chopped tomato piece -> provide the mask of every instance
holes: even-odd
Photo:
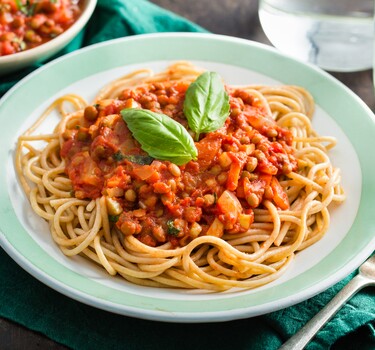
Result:
[[[209,167],[214,160],[221,146],[222,140],[219,134],[215,133],[208,135],[204,138],[195,144],[198,151],[198,162],[201,170],[203,171]]]
[[[280,209],[285,210],[289,209],[289,201],[286,193],[280,184],[276,177],[273,177],[271,183],[271,187],[273,191],[274,195],[273,200],[274,202]]]
[[[222,193],[217,202],[217,206],[220,212],[224,214],[226,214],[226,218],[230,218],[230,221],[234,223],[235,222],[237,221],[238,216],[242,211],[242,206],[238,199],[233,192],[227,190]]]
[[[268,116],[263,113],[262,113],[256,109],[253,109],[249,110],[249,109],[243,114],[247,117],[246,118],[250,125],[262,134],[267,134],[268,131],[272,129],[277,129],[277,125],[275,121]]]
[[[88,152],[81,152],[74,155],[70,163],[66,169],[68,175],[72,180],[74,187],[76,197],[81,199],[86,198],[98,198],[101,194],[101,190],[103,186],[104,182],[103,176],[101,171],[97,164],[93,161]]]
[[[148,180],[149,182],[153,182],[157,181],[160,177],[159,173],[157,172],[153,166],[149,165],[138,166],[134,165],[133,172],[133,174],[137,177],[142,180]]]
[[[271,183],[273,177],[272,175],[264,174],[260,174],[258,177],[258,179],[264,181],[265,183],[265,185],[269,186]]]
[[[206,235],[218,237],[220,238],[223,234],[224,230],[224,224],[217,218],[216,217],[206,233]]]
[[[122,166],[118,166],[113,172],[113,176],[110,177],[106,182],[106,187],[111,188],[125,188],[125,185],[131,181],[131,177],[127,173],[124,167]]]
[[[271,175],[276,175],[278,172],[278,168],[272,164],[269,160],[266,159],[258,161],[258,165],[257,168],[260,172],[265,173]]]
[[[236,154],[229,152],[228,154],[232,161],[228,175],[226,186],[228,190],[232,191],[236,190],[237,187],[240,174],[245,164],[247,156],[245,152],[240,152]]]

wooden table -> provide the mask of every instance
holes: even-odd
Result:
[[[215,33],[233,36],[248,39],[266,44],[270,44],[262,30],[258,18],[257,10],[258,4],[258,0],[192,0],[188,1],[184,0],[152,0],[152,2],[181,15]],[[0,349],[5,350],[21,349],[34,350],[46,349],[59,350],[66,349],[66,347],[56,343],[37,333],[24,328],[10,321],[0,318]],[[352,90],[374,111],[375,109],[375,101],[372,78],[372,70],[362,71],[364,72],[350,73],[336,73],[332,74]]]

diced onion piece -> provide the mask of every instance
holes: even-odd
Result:
[[[134,210],[133,213],[134,216],[140,218],[138,217],[142,217],[146,215],[146,210],[141,208]]]
[[[252,154],[252,153],[255,149],[255,144],[251,143],[251,144],[241,146],[241,150],[246,151],[244,152],[248,155]]]
[[[248,229],[249,229],[252,222],[252,216],[248,214],[240,214],[239,217],[239,223],[242,228],[247,230]]]
[[[202,230],[201,224],[200,226],[197,222],[194,222],[191,227],[189,231],[189,235],[193,238],[194,238],[198,237],[200,233]]]
[[[232,162],[232,160],[229,156],[227,152],[223,152],[219,157],[219,163],[222,168],[226,168],[229,167]]]
[[[139,108],[141,107],[139,103],[136,102],[133,98],[129,98],[126,102],[124,108]]]
[[[109,127],[109,128],[113,127],[113,126],[118,119],[118,115],[116,114],[111,114],[102,118],[101,123],[102,126]]]
[[[227,213],[231,215],[232,218],[233,216],[234,221],[237,221],[238,216],[242,213],[242,206],[238,199],[233,192],[226,190],[225,190],[221,195],[218,200],[217,204],[221,212],[225,214]]]
[[[97,102],[99,108],[102,109],[103,109],[108,106],[112,104],[113,103],[113,99],[104,99]]]
[[[109,197],[106,197],[106,201],[107,209],[109,215],[117,215],[121,214],[123,210],[120,204],[115,200]]]
[[[223,234],[224,230],[224,224],[217,218],[216,217],[206,233],[206,235],[213,236],[220,238]]]

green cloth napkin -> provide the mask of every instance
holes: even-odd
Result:
[[[0,315],[23,325],[73,349],[237,349],[276,349],[310,319],[353,277],[354,273],[328,290],[300,304],[262,316],[240,320],[220,323],[186,324],[167,323],[148,321],[121,316],[93,308],[70,299],[42,284],[19,267],[4,251],[0,249]],[[204,29],[170,12],[164,10],[144,0],[99,0],[95,13],[84,31],[57,56],[94,43],[119,37],[144,33],[175,31],[205,31]],[[307,347],[307,349],[375,349],[375,290],[367,287],[350,300]],[[0,94],[4,93],[20,79],[39,66],[37,65],[16,74],[1,78],[0,87]]]

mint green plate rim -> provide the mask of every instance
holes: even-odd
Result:
[[[0,123],[7,126],[0,131],[0,163],[2,167],[0,174],[0,245],[22,268],[47,285],[72,298],[92,306],[124,315],[160,321],[191,322],[223,321],[256,316],[293,305],[324,290],[345,277],[362,263],[375,249],[375,222],[373,212],[375,201],[375,162],[371,159],[369,151],[375,149],[375,118],[371,111],[360,98],[330,75],[315,67],[295,60],[280,53],[268,46],[242,39],[210,34],[184,33],[162,33],[141,35],[114,40],[91,46],[60,58],[42,67],[25,78],[9,91],[0,101]],[[135,295],[100,284],[66,268],[43,251],[27,233],[18,220],[11,203],[7,187],[7,174],[6,165],[11,151],[13,156],[15,137],[23,121],[22,116],[33,110],[47,99],[68,85],[102,71],[130,64],[163,60],[197,60],[234,65],[260,73],[287,84],[299,85],[308,89],[314,96],[317,102],[338,124],[350,140],[360,161],[362,173],[362,190],[360,204],[356,218],[349,232],[336,248],[325,258],[307,271],[273,288],[249,294],[224,295],[212,300],[168,300],[164,298]]]

